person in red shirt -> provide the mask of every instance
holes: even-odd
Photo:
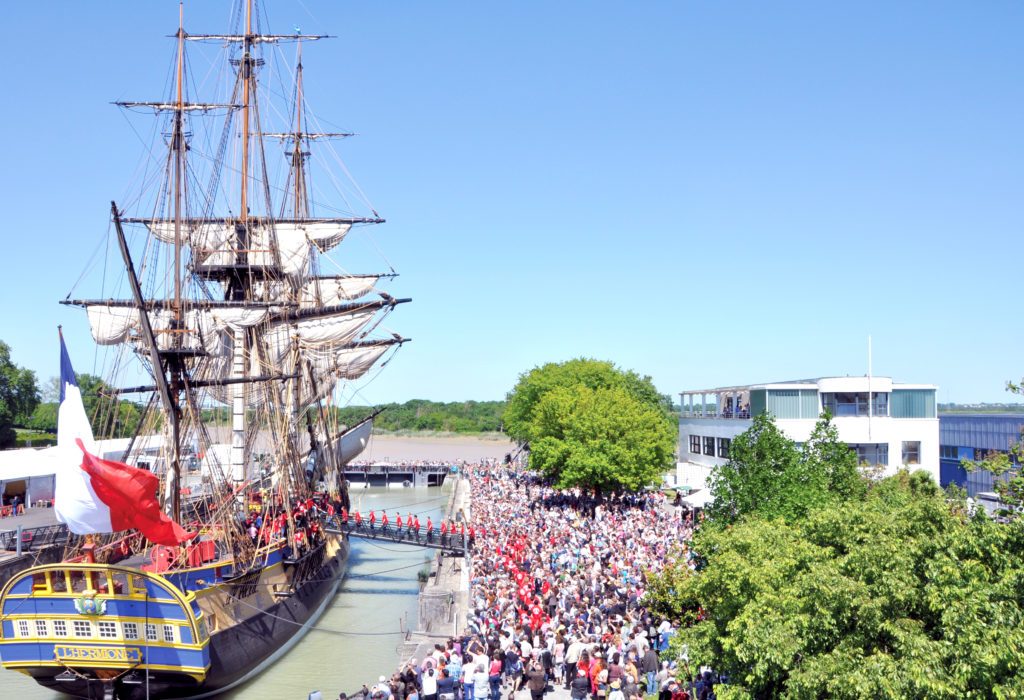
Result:
[[[369,525],[371,530],[373,530],[375,525],[376,519],[375,511],[371,509],[369,516]]]
[[[426,529],[427,537],[428,541],[432,541],[432,534],[433,526],[432,521],[429,515],[428,515],[426,523]]]
[[[356,511],[354,515],[354,519],[356,527],[360,528],[362,524],[362,519],[360,511]]]
[[[388,528],[389,522],[388,517],[385,510],[382,513],[382,530],[387,530]]]
[[[417,536],[419,535],[420,527],[420,522],[418,516],[416,516],[410,526],[415,530]]]

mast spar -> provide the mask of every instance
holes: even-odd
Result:
[[[243,53],[239,67],[242,89],[242,141],[239,221],[236,227],[237,249],[235,259],[239,271],[227,284],[227,296],[235,300],[244,301],[251,297],[243,267],[248,260],[246,251],[249,247],[249,216],[248,195],[251,86],[253,75],[252,0],[246,0],[245,27],[242,44]],[[244,383],[240,382],[232,387],[232,428],[231,473],[236,486],[246,479],[246,448],[247,442],[245,392]],[[245,357],[247,334],[243,327],[234,330],[231,375],[232,379],[242,379],[247,375]]]
[[[183,95],[184,49],[183,3],[179,2],[179,25],[177,37],[176,105],[172,141],[174,157],[174,298],[173,307],[175,332],[172,337],[172,347],[179,352],[182,346],[183,313],[181,289],[182,209],[184,158],[185,151],[183,125],[184,104]],[[179,392],[182,387],[182,375],[184,371],[180,355],[175,354],[170,364],[171,380],[170,404],[168,408],[171,417],[173,455],[167,481],[170,514],[175,521],[180,521],[180,499],[181,433],[180,428],[181,416]]]

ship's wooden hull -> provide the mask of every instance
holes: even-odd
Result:
[[[269,606],[251,610],[252,615],[209,634],[209,666],[201,680],[194,675],[169,668],[149,669],[148,690],[144,672],[121,676],[112,682],[103,682],[104,672],[82,666],[75,669],[83,676],[72,679],[56,680],[61,669],[49,664],[16,669],[31,676],[41,685],[56,691],[80,698],[119,698],[125,700],[142,700],[146,698],[198,698],[216,695],[241,684],[254,677],[287,652],[316,622],[332,601],[345,573],[349,548],[346,540],[336,539],[326,548],[322,560],[303,572],[304,582]],[[108,671],[108,678],[119,674]]]

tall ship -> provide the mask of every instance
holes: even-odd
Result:
[[[121,272],[85,299],[70,295],[62,303],[84,309],[104,371],[102,416],[85,419],[80,390],[63,343],[58,444],[48,455],[59,460],[54,508],[74,534],[61,562],[25,568],[0,590],[0,658],[4,667],[29,675],[43,686],[80,698],[208,697],[253,678],[297,642],[331,603],[346,570],[349,542],[325,525],[331,513],[349,506],[343,466],[364,448],[372,427],[372,416],[346,419],[339,409],[352,382],[384,365],[406,340],[382,324],[402,301],[381,290],[396,274],[347,267],[342,245],[384,223],[331,149],[350,132],[322,127],[306,101],[302,55],[308,44],[328,36],[265,32],[251,0],[236,2],[227,34],[190,34],[180,11],[166,95],[152,101],[120,102],[122,109],[154,115],[154,144],[144,149],[139,190],[111,206],[109,245]],[[94,440],[92,426],[101,423],[121,431],[121,442]]]

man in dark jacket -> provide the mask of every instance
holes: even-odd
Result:
[[[660,667],[658,654],[653,647],[648,647],[642,659],[640,671],[646,680],[647,688],[647,693],[652,695],[658,692],[658,690],[655,677]]]
[[[590,682],[585,669],[579,669],[575,677],[570,684],[570,695],[573,700],[582,700],[590,694]]]
[[[531,694],[531,700],[542,700],[544,695],[547,683],[547,678],[544,670],[540,662],[534,661],[530,666],[527,676],[527,686]]]

